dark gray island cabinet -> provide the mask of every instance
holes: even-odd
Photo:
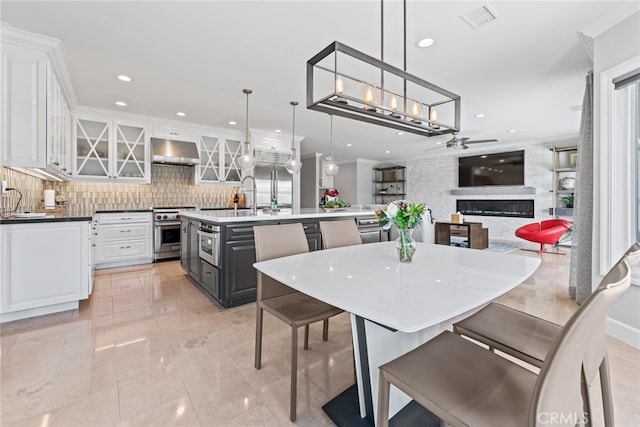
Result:
[[[355,220],[356,214],[336,216],[322,215],[311,218],[296,218],[296,215],[269,216],[248,216],[239,221],[240,218],[229,218],[207,217],[201,214],[184,212],[182,222],[182,238],[187,244],[182,244],[183,251],[181,264],[184,270],[199,287],[226,308],[256,301],[257,276],[253,265],[256,261],[253,228],[255,226],[297,223],[302,223],[308,242],[310,251],[321,250],[322,242],[319,224],[320,220]],[[214,251],[217,251],[217,265],[212,265],[211,261],[200,257],[200,244],[208,244],[207,235],[197,234],[201,224],[207,224],[219,227],[219,234],[213,239]],[[370,211],[365,213],[369,217],[374,214]],[[204,243],[199,242],[203,239]]]

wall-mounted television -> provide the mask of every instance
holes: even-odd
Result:
[[[480,155],[464,157],[459,157],[459,178],[458,183],[459,187],[490,186],[523,186],[525,173],[524,166],[524,150]]]

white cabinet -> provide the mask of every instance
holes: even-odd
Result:
[[[196,184],[219,183],[230,183],[235,185],[239,185],[241,180],[242,171],[237,162],[238,157],[242,155],[243,145],[242,139],[240,135],[215,133],[209,132],[200,132],[197,138],[200,162],[196,170]]]
[[[82,114],[76,114],[74,122],[74,173],[76,177],[96,179],[116,179],[149,183],[150,179],[149,133],[148,127],[143,124],[113,120],[107,117]]]
[[[95,216],[95,221],[97,225],[96,236],[96,268],[106,268],[152,262],[153,258],[152,212],[124,212],[122,213],[100,213]]]
[[[72,172],[71,149],[72,126],[71,117],[71,111],[60,84],[50,64],[47,64],[47,125],[46,142],[47,164],[49,167],[57,172],[66,176],[71,176]]]
[[[2,101],[2,141],[1,164],[8,166],[33,167],[44,167],[46,163],[46,90],[47,57],[44,52],[2,43],[2,79],[0,93]]]
[[[0,293],[0,320],[1,322],[77,308],[79,300],[88,298],[91,276],[90,260],[89,221],[71,221],[69,222],[54,222],[11,224],[3,224],[0,231],[2,246],[1,270],[2,286]]]
[[[32,48],[3,41],[2,46],[2,80],[1,84],[2,114],[2,150],[0,154],[0,164],[11,167],[38,168],[63,178],[68,178],[71,174],[70,146],[71,142],[71,122],[70,107],[47,55],[47,47],[39,48]],[[8,38],[15,42],[15,37]]]

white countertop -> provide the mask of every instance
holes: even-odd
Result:
[[[265,221],[313,218],[334,217],[348,217],[370,215],[375,215],[375,210],[371,209],[348,208],[345,210],[332,211],[328,212],[321,208],[307,208],[294,212],[290,209],[283,209],[276,213],[265,212],[258,210],[256,216],[249,210],[227,211],[212,210],[210,211],[182,211],[180,212],[183,217],[219,223],[228,223],[254,221]]]
[[[412,263],[399,263],[394,242],[383,242],[311,252],[262,262],[254,264],[256,269],[297,290],[349,312],[394,329],[409,333],[418,331],[479,307],[512,289],[529,277],[539,266],[540,260],[536,258],[440,245],[419,243]]]

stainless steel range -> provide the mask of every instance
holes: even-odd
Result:
[[[153,208],[154,228],[154,261],[178,258],[180,257],[181,240],[180,225],[180,210],[195,210],[195,207],[160,207]]]

